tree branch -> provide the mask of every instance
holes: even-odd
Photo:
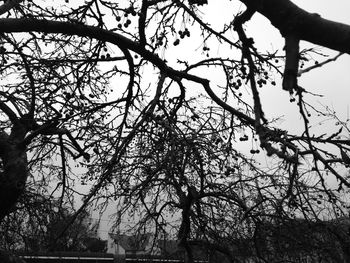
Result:
[[[24,1],[22,0],[7,0],[9,1],[4,1],[4,4],[0,6],[0,15],[4,14],[14,8],[14,7]]]
[[[284,90],[288,91],[293,94],[293,91],[298,89],[297,79],[299,63],[299,39],[292,34],[285,36],[285,48],[286,58],[285,67],[282,86]]]
[[[330,58],[320,63],[318,63],[314,65],[309,67],[302,70],[299,70],[298,75],[299,76],[312,70],[323,66],[331,62],[336,61],[339,57],[343,55],[345,53],[340,53],[338,54],[332,58]]]
[[[350,26],[348,25],[328,20],[323,18],[319,14],[310,13],[300,8],[289,0],[239,0],[248,7],[254,9],[268,19],[269,19],[273,26],[279,30],[283,36],[293,33],[298,39],[307,41],[312,43],[318,45],[342,52],[350,54]]]

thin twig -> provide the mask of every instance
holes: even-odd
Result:
[[[317,68],[324,66],[324,65],[337,60],[340,56],[344,54],[345,53],[340,52],[339,54],[334,57],[324,61],[324,62],[319,63],[302,70],[301,69],[298,73],[298,76],[302,76],[301,75],[314,69]]]

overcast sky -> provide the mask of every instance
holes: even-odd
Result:
[[[315,70],[304,75],[299,79],[299,84],[307,90],[324,96],[323,98],[319,97],[309,98],[319,105],[327,105],[332,107],[336,110],[340,117],[344,119],[348,117],[349,106],[350,62],[350,56],[344,55],[337,61]],[[298,115],[298,111],[296,106],[290,103],[285,103],[289,101],[289,94],[282,90],[278,85],[262,93],[263,101],[263,108],[267,116],[278,116],[275,114],[282,114],[285,120],[281,125],[293,129],[298,130],[298,124],[302,125],[301,121]],[[350,24],[350,0],[294,0],[292,1],[309,12],[320,14],[324,18],[344,23]],[[255,15],[248,25],[247,30],[248,33],[254,35],[255,41],[261,49],[268,48],[279,49],[283,49],[283,40],[277,30],[273,28],[269,21],[260,15]],[[218,17],[229,12],[241,9],[245,7],[236,0],[232,1],[232,7],[236,10],[228,9],[222,10],[222,5],[215,4],[215,0],[209,0],[209,5],[202,7],[203,17],[212,24],[218,22]],[[102,219],[100,232],[101,238],[106,238],[110,226],[108,224],[108,212]],[[332,57],[338,53],[322,48],[320,51]],[[307,47],[314,46],[307,43],[301,43],[302,47]],[[210,17],[205,17],[206,13],[210,13]]]

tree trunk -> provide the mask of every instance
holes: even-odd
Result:
[[[21,145],[27,130],[19,123],[14,125],[10,135],[4,132],[5,131],[0,132],[0,156],[1,160],[0,173],[0,223],[5,216],[11,212],[21,194],[23,193],[28,174],[27,167],[26,147]]]
[[[5,161],[2,157],[3,165],[3,170],[0,175],[0,221],[9,213],[14,206],[21,194],[23,193],[27,176],[27,168],[26,153],[14,146],[7,154],[9,159]]]

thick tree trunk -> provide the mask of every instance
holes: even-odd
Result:
[[[27,176],[27,170],[26,153],[14,146],[12,146],[6,154],[8,159],[6,161],[2,157],[3,163],[3,170],[0,174],[0,221],[9,213],[14,206],[18,199],[21,194],[23,193]]]
[[[9,214],[14,207],[20,196],[23,193],[28,174],[27,169],[27,164],[26,149],[21,143],[26,133],[26,129],[24,125],[19,122],[13,126],[10,136],[5,131],[0,131],[0,157],[1,161],[0,168],[0,223],[5,216]],[[25,261],[13,255],[3,251],[0,251],[0,263],[25,263]]]
[[[0,132],[0,157],[1,161],[0,182],[0,223],[6,215],[12,210],[21,194],[23,193],[27,177],[27,159],[25,146],[22,146],[22,141],[27,130],[19,123],[14,125],[10,135],[6,134],[4,131]]]

